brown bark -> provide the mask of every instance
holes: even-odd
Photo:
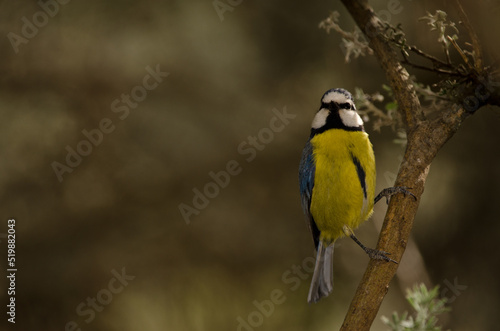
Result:
[[[463,106],[451,106],[436,118],[431,120],[426,118],[423,111],[409,74],[402,65],[397,53],[385,37],[381,22],[365,0],[341,0],[366,36],[373,51],[385,73],[398,104],[406,130],[408,141],[404,157],[394,186],[407,186],[417,199],[400,194],[393,196],[389,204],[377,246],[377,249],[392,253],[390,257],[397,261],[401,260],[407,244],[432,160],[441,148],[454,134],[459,128],[461,123],[479,107],[486,104],[495,104],[499,100],[497,90],[490,86],[483,85],[483,90],[488,91],[490,95],[478,99],[480,103],[473,109]],[[371,259],[351,303],[343,324],[340,330],[369,330],[384,298],[389,288],[389,284],[396,272],[398,265]],[[482,68],[475,73],[482,73],[486,71]],[[482,84],[477,79],[473,78],[479,86]],[[479,47],[479,41],[474,46]]]

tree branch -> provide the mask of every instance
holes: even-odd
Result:
[[[409,134],[423,118],[423,113],[421,109],[419,100],[411,83],[410,76],[406,70],[399,61],[396,51],[392,48],[390,44],[384,37],[383,30],[383,26],[380,20],[374,13],[372,9],[366,1],[355,1],[341,0],[355,20],[357,24],[366,36],[369,41],[369,45],[373,50],[386,74],[387,79],[389,82],[400,108],[405,110],[402,114],[406,128]]]
[[[393,259],[400,261],[407,245],[426,179],[432,161],[442,146],[454,135],[462,122],[478,108],[490,101],[498,100],[498,91],[486,86],[491,94],[482,98],[475,109],[452,104],[435,119],[426,119],[409,74],[398,59],[396,52],[385,37],[383,25],[366,0],[342,0],[344,5],[366,36],[373,51],[385,73],[388,81],[394,93],[407,132],[408,142],[403,160],[394,185],[409,187],[417,199],[400,194],[391,198],[377,245],[377,249],[390,252]],[[341,330],[369,330],[372,323],[388,290],[390,281],[395,275],[398,265],[371,259],[350,306]],[[486,72],[482,68],[474,73]],[[467,96],[464,94],[464,103]]]

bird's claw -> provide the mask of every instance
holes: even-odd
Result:
[[[388,262],[392,262],[398,264],[398,262],[388,257],[387,255],[391,255],[390,253],[380,250],[372,249],[367,247],[366,252],[371,259],[380,260],[382,260]]]
[[[386,197],[386,202],[388,205],[390,197],[395,194],[400,193],[404,194],[405,196],[408,195],[412,196],[416,201],[418,199],[417,198],[413,193],[409,191],[410,188],[402,186],[399,186],[395,187],[391,187],[383,189],[377,196],[375,199],[374,203],[377,203],[382,197]]]

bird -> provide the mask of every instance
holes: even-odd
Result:
[[[371,258],[391,262],[396,262],[388,257],[389,253],[365,247],[354,235],[354,230],[372,215],[374,203],[382,197],[387,197],[399,192],[408,193],[405,188],[392,187],[384,190],[375,198],[376,170],[374,151],[368,135],[365,131],[363,121],[356,109],[353,97],[350,92],[342,88],[334,88],[325,92],[321,100],[321,104],[312,121],[310,135],[303,150],[299,166],[299,182],[302,208],[306,216],[316,251],[316,261],[308,296],[308,303],[315,303],[333,291],[333,264],[334,244],[337,239],[347,236],[354,240]]]

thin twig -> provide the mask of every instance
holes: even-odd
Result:
[[[418,69],[420,69],[433,72],[450,76],[458,76],[463,77],[464,75],[458,72],[451,71],[438,68],[434,67],[432,68],[420,65],[415,64],[410,62],[410,61],[406,59],[401,62],[404,64],[406,64]]]
[[[474,54],[475,61],[474,66],[476,71],[481,75],[483,68],[483,57],[482,48],[480,44],[479,38],[477,34],[473,28],[459,0],[455,0],[461,19],[467,31],[472,42],[472,46]]]
[[[448,65],[450,65],[451,67],[452,64],[449,51],[448,46],[446,43],[447,42],[443,40],[442,42],[443,46],[443,50],[444,50]],[[448,38],[450,37],[448,36],[447,36]]]
[[[444,62],[437,58],[433,56],[422,51],[415,46],[408,46],[408,49],[413,52],[425,58],[430,60],[436,67],[436,65],[438,66],[450,68],[453,68],[453,66],[449,63]]]
[[[449,36],[446,36],[449,41],[450,41],[462,58],[464,62],[470,69],[474,70],[474,67],[471,65],[469,60],[464,52],[456,42],[454,39]]]

